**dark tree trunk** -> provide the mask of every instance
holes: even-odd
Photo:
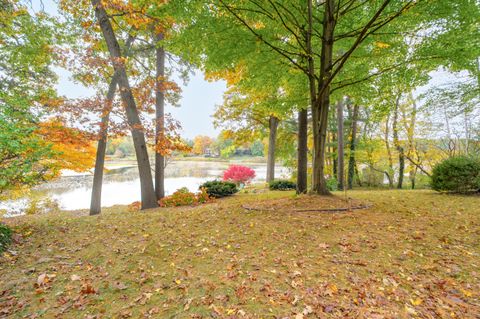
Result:
[[[120,94],[125,105],[127,118],[130,128],[133,140],[137,161],[139,173],[141,190],[141,208],[144,209],[156,207],[158,206],[154,189],[150,165],[145,138],[141,122],[133,95],[129,83],[128,77],[125,66],[123,62],[119,44],[117,40],[107,14],[100,0],[91,0],[92,4],[95,10],[95,14],[107,45],[114,66],[115,72],[119,74],[118,82]]]
[[[109,86],[104,107],[102,111],[102,115],[100,127],[100,137],[98,141],[96,153],[96,157],[92,189],[90,211],[90,215],[96,215],[101,213],[101,197],[103,178],[104,164],[108,133],[109,118],[116,89],[118,80],[118,74],[114,73]]]
[[[338,130],[337,135],[337,166],[338,164],[337,173],[338,189],[343,191],[344,187],[344,174],[345,170],[344,165],[344,130],[343,107],[343,101],[339,101],[337,104],[337,126]]]
[[[353,182],[355,174],[356,161],[355,157],[356,145],[357,126],[358,120],[359,107],[356,103],[353,108],[352,119],[351,124],[351,128],[350,151],[349,157],[348,178],[348,189],[352,189],[353,187]]]
[[[298,111],[298,127],[299,125],[298,133],[297,166],[297,193],[302,194],[307,192],[307,176],[308,156],[307,158],[308,150],[307,144],[308,136],[308,116],[307,109],[302,109]]]
[[[330,195],[330,191],[327,189],[326,180],[324,174],[325,159],[326,137],[328,119],[328,115],[330,103],[330,88],[329,79],[332,74],[332,59],[333,49],[335,20],[334,11],[334,0],[326,0],[324,5],[325,7],[323,19],[323,37],[321,53],[320,74],[319,79],[318,96],[312,106],[312,121],[314,141],[313,175],[312,188],[312,192],[323,195]]]
[[[269,139],[267,159],[267,173],[266,178],[267,184],[275,179],[275,148],[277,132],[277,128],[279,123],[279,119],[274,116],[270,116],[269,121]]]
[[[402,189],[403,185],[404,174],[405,168],[405,160],[403,147],[399,147],[398,149],[399,153],[399,174],[397,186],[398,189]]]
[[[393,158],[389,140],[389,128],[390,114],[387,114],[387,116],[385,126],[384,142],[386,147],[388,158],[388,160],[389,172],[385,172],[386,175],[389,183],[389,188],[393,188],[393,176],[390,175],[393,174]]]
[[[362,186],[362,182],[360,177],[358,167],[355,161],[355,175],[357,178],[357,182],[360,187]]]
[[[399,93],[395,102],[394,116],[392,125],[393,135],[394,144],[398,152],[399,164],[399,172],[397,186],[398,189],[402,189],[403,185],[404,172],[405,168],[405,161],[404,150],[402,146],[400,144],[398,132],[398,121],[399,107],[401,96]]]
[[[165,134],[164,129],[165,122],[164,121],[164,113],[165,99],[163,85],[165,74],[165,52],[163,46],[159,45],[163,38],[163,34],[161,33],[156,36],[156,42],[157,46],[156,51],[156,139],[155,139],[157,147],[161,139],[163,139]],[[155,157],[155,191],[157,200],[159,200],[165,196],[164,180],[165,176],[165,158],[156,148]]]
[[[307,192],[308,149],[307,143],[308,139],[308,113],[307,109],[300,109],[298,112],[298,122],[299,128],[298,135],[297,168],[297,194],[302,194]],[[307,0],[307,17],[308,21],[306,37],[306,45],[308,56],[308,72],[309,88],[311,108],[313,109],[316,97],[316,88],[315,71],[312,46],[313,24],[313,0]]]

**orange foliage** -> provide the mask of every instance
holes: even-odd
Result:
[[[212,138],[211,138],[207,136],[203,136],[199,135],[194,138],[193,153],[198,154],[198,155],[205,154],[207,150],[213,142]]]
[[[60,121],[56,119],[54,119],[40,123],[38,132],[44,139],[48,143],[52,143],[52,150],[55,150],[56,155],[52,160],[57,173],[62,169],[67,169],[79,172],[86,171],[92,168],[94,164],[95,154],[95,148],[92,144],[92,139],[90,135],[78,129],[67,127]]]

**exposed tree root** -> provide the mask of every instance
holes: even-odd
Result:
[[[344,208],[339,208],[317,209],[294,209],[288,211],[297,212],[346,212],[350,211],[355,210],[367,209],[371,207],[371,205],[358,205],[360,206],[355,206]],[[242,205],[242,209],[243,208],[250,211],[278,211],[278,209],[271,209],[263,208],[249,207],[245,205]]]

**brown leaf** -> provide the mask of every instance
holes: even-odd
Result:
[[[89,283],[85,283],[84,285],[83,283],[80,293],[83,294],[94,294],[98,292],[94,289],[94,287]]]

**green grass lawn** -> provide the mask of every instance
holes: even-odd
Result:
[[[30,216],[7,220],[17,233],[17,242],[0,259],[0,317],[25,318],[341,318],[480,318],[480,196],[443,195],[428,191],[349,191],[349,196],[359,201],[372,203],[372,208],[343,213],[299,212],[293,208],[346,206],[338,194],[336,199],[307,196],[296,197],[292,192],[267,192],[259,194],[241,194],[198,207],[159,209],[142,212],[128,212],[125,207],[111,208],[99,217],[77,216],[67,212],[41,216]],[[261,207],[266,210],[247,210],[241,206]]]

